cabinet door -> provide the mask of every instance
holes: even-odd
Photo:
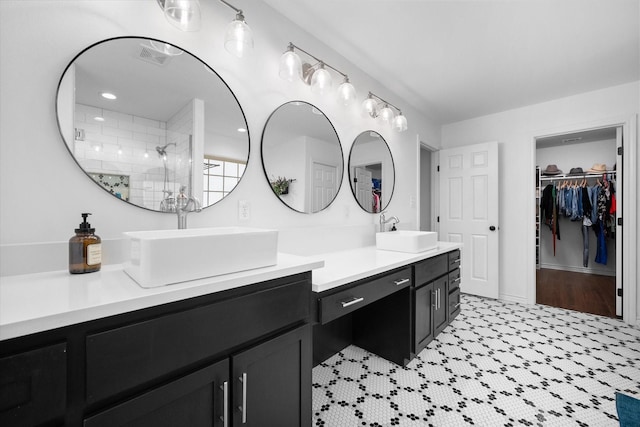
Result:
[[[311,381],[312,367],[311,326],[305,325],[240,353],[232,357],[233,393],[233,426],[288,427],[311,426],[312,419],[311,406]]]
[[[84,427],[100,427],[133,426],[137,427],[188,426],[192,427],[209,426],[221,427],[230,425],[228,399],[225,403],[225,395],[229,399],[230,385],[228,381],[229,365],[228,358],[215,364],[190,374],[138,396],[88,418],[84,422]]]
[[[434,335],[438,334],[447,326],[448,320],[448,279],[446,275],[434,281],[435,308],[434,313]]]
[[[66,407],[67,373],[66,343],[62,343],[22,353],[0,358],[0,426],[26,426],[39,425],[57,419],[61,420],[64,416]]]
[[[433,308],[435,307],[434,288],[433,282],[416,289],[414,302],[415,306],[415,352],[416,354],[421,350],[434,338],[433,315]]]

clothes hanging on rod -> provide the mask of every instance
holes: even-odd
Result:
[[[589,248],[589,227],[596,233],[597,245],[595,262],[607,265],[608,258],[606,238],[615,238],[615,214],[616,210],[615,193],[615,183],[616,171],[600,174],[590,174],[566,176],[541,177],[540,181],[551,181],[543,190],[541,201],[541,218],[551,229],[553,241],[553,252],[556,257],[556,240],[560,240],[559,219],[563,217],[568,218],[572,221],[581,223],[583,244],[583,266],[588,268]]]

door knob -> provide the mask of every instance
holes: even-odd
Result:
[[[492,226],[489,227],[490,231],[495,231],[496,229],[496,227],[492,225]]]

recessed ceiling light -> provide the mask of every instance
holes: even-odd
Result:
[[[103,92],[102,94],[101,92],[101,96],[106,99],[113,100],[117,99],[117,96],[111,93],[107,92]]]
[[[94,120],[99,122],[103,122],[105,121],[104,117],[98,116],[97,116],[93,118],[95,119]]]
[[[237,131],[242,133],[247,132],[247,129],[240,127],[242,128],[238,128]]]

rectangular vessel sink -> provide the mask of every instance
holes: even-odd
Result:
[[[277,263],[277,230],[271,230],[243,227],[218,227],[212,228],[179,229],[130,232],[125,232],[126,248],[129,252],[129,256],[125,256],[124,271],[142,287],[149,288],[274,265]]]
[[[437,233],[429,231],[419,231],[398,230],[387,232],[380,232],[376,233],[376,249],[412,253],[417,253],[437,248]]]

